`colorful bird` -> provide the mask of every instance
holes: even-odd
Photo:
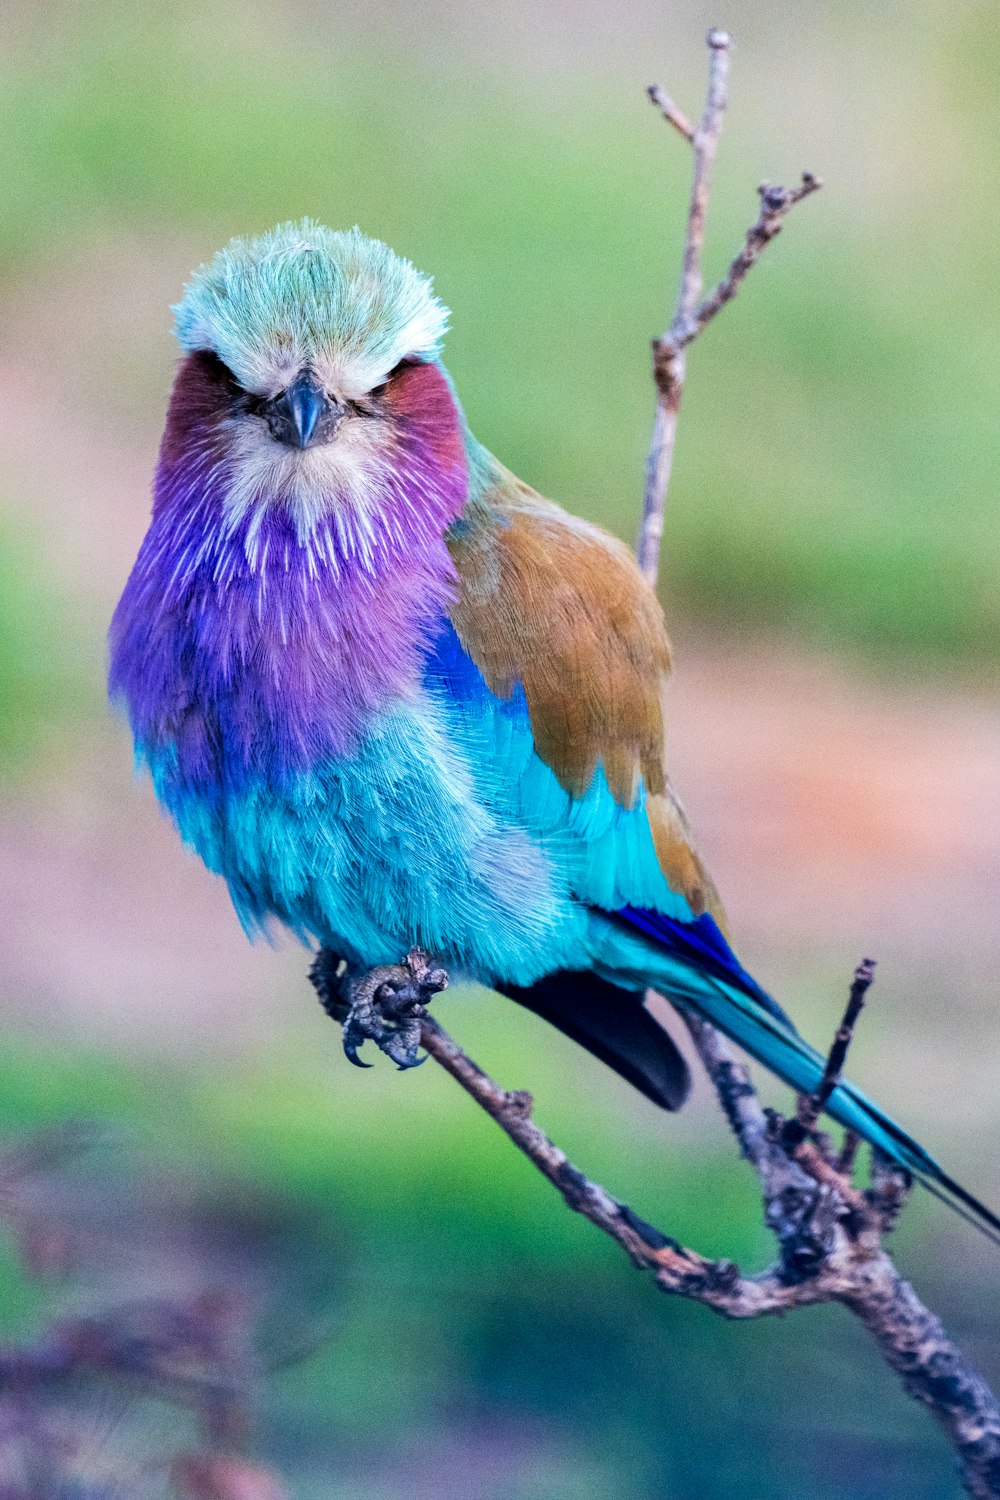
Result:
[[[196,273],[175,312],[181,350],[156,476],[152,520],[111,625],[110,693],[126,705],[139,759],[183,838],[225,882],[251,936],[276,922],[342,956],[354,973],[392,962],[417,943],[452,970],[507,994],[554,1022],[664,1108],[678,1109],[690,1086],[685,1060],[642,1002],[649,987],[707,1019],[796,1090],[816,1088],[824,1062],[732,953],[719,898],[699,856],[664,763],[664,694],[672,660],[660,605],[624,544],[532,491],[475,441],[440,356],[447,315],[426,278],[381,242],[303,221],[232,243]],[[828,1112],[996,1232],[1000,1222],[847,1081],[829,1098]]]

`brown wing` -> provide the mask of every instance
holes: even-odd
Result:
[[[506,699],[520,682],[525,694],[537,752],[572,796],[583,795],[601,765],[612,794],[622,806],[633,807],[641,782],[647,791],[646,807],[657,856],[671,889],[683,892],[696,915],[707,909],[722,920],[717,894],[693,847],[687,822],[667,779],[664,758],[663,697],[672,662],[662,609],[628,549],[610,534],[563,511],[496,464],[495,481],[466,514],[449,544],[462,582],[451,616],[460,640],[494,693]]]

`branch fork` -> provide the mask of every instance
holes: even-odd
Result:
[[[840,1301],[864,1322],[909,1394],[929,1407],[954,1445],[967,1493],[982,1500],[1000,1495],[1000,1408],[985,1382],[970,1367],[938,1321],[899,1274],[882,1244],[905,1202],[910,1185],[907,1175],[875,1153],[869,1187],[862,1192],[851,1182],[856,1146],[848,1139],[840,1152],[815,1125],[820,1093],[835,1088],[874,968],[867,959],[856,971],[845,1016],[830,1051],[820,1090],[799,1100],[795,1117],[789,1120],[761,1106],[744,1067],[714,1030],[695,1016],[684,1016],[743,1152],[760,1179],[766,1222],[778,1241],[778,1261],[758,1275],[745,1275],[731,1259],[709,1259],[657,1228],[576,1168],[534,1121],[531,1093],[501,1088],[426,1011],[432,995],[444,988],[447,976],[416,948],[399,964],[352,976],[337,956],[320,949],[310,975],[326,1012],[337,1019],[387,1007],[390,1025],[380,1042],[373,1022],[368,1033],[398,1065],[399,996],[408,996],[402,1023],[419,1028],[419,1043],[473,1098],[563,1197],[564,1202],[618,1243],[635,1266],[651,1275],[661,1291],[697,1302],[734,1321],[782,1314],[803,1306]]]
[[[673,462],[677,421],[686,372],[686,350],[737,292],[767,244],[780,232],[785,217],[797,203],[819,189],[822,181],[810,172],[803,173],[798,187],[789,189],[764,183],[759,185],[760,213],[746,233],[744,243],[719,284],[703,299],[702,255],[712,174],[727,101],[727,85],[731,38],[724,31],[714,30],[708,33],[709,81],[705,107],[699,126],[695,129],[664,88],[655,83],[646,91],[655,107],[692,147],[693,173],[681,274],[673,316],[669,328],[652,342],[654,384],[657,394],[657,407],[647,463],[642,519],[637,545],[639,565],[652,584],[657,581],[667,493]]]

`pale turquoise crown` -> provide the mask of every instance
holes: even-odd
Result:
[[[267,394],[278,389],[306,362],[314,366],[333,388],[340,386],[348,395],[361,394],[379,383],[404,356],[431,359],[439,356],[449,312],[433,294],[431,280],[381,242],[367,237],[357,228],[336,232],[305,218],[253,238],[235,238],[195,273],[175,311],[177,337],[184,351],[210,350],[219,356],[247,389]]]

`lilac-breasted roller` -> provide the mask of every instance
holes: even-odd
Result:
[[[225,881],[249,934],[276,922],[344,957],[354,971],[392,962],[418,944],[451,969],[515,998],[554,1022],[667,1110],[681,1106],[690,1084],[682,1056],[642,1002],[649,987],[707,1019],[796,1090],[815,1088],[824,1062],[732,953],[718,896],[698,854],[664,762],[664,697],[671,657],[661,608],[628,550],[613,537],[540,496],[501,465],[473,438],[440,355],[447,315],[426,278],[382,243],[303,221],[228,246],[194,276],[175,312],[181,351],[157,469],[152,520],[111,625],[110,692],[127,707],[139,759],[182,836]],[[829,1112],[994,1231],[1000,1224],[856,1087],[844,1081],[829,1099]]]

